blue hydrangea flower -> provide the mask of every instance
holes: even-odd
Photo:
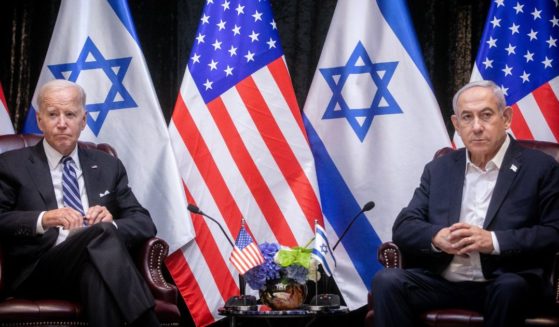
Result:
[[[264,258],[264,263],[251,269],[245,273],[244,278],[251,288],[256,290],[264,288],[267,280],[280,278],[280,268],[274,261],[274,255],[278,252],[280,248],[278,244],[272,243],[263,243],[259,245],[259,246]]]
[[[295,264],[285,268],[285,277],[289,279],[295,280],[296,282],[300,284],[304,284],[305,283],[307,279],[308,269],[307,269],[300,265],[296,264]]]
[[[268,281],[274,280],[276,283],[279,278],[284,284],[292,280],[300,284],[304,284],[308,277],[309,270],[300,264],[294,263],[291,264],[286,267],[281,267],[274,259],[281,247],[275,243],[262,243],[259,246],[264,258],[264,263],[249,270],[244,275],[244,279],[253,290],[264,290]]]

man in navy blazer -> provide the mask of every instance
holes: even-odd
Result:
[[[7,273],[7,285],[13,293],[30,297],[45,297],[80,300],[83,304],[90,326],[122,326],[125,322],[134,326],[159,326],[154,310],[154,300],[149,289],[131,259],[129,252],[156,234],[156,229],[147,211],[137,201],[128,184],[127,174],[120,160],[101,151],[77,148],[79,135],[86,125],[85,94],[81,86],[65,80],[53,80],[42,86],[38,96],[39,109],[37,115],[38,126],[44,134],[44,139],[35,146],[0,154],[0,231],[1,241],[6,253]],[[81,208],[68,206],[63,161],[67,156],[73,159],[72,167],[76,174]]]
[[[452,121],[466,147],[434,160],[425,166],[420,184],[408,206],[401,211],[393,226],[393,240],[404,253],[407,269],[386,269],[379,272],[373,280],[375,326],[413,326],[421,312],[432,308],[459,307],[483,312],[485,326],[521,326],[531,311],[551,297],[550,273],[554,255],[559,249],[559,166],[555,160],[542,152],[521,147],[507,133],[512,117],[512,109],[506,106],[502,90],[491,81],[481,81],[468,84],[458,91],[453,100],[454,113]]]

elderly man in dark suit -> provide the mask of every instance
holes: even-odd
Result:
[[[28,296],[46,296],[82,300],[90,326],[122,326],[125,322],[134,326],[159,326],[153,309],[154,299],[130,257],[129,251],[157,233],[156,229],[147,211],[138,203],[129,186],[125,169],[119,160],[101,151],[80,149],[77,144],[80,133],[86,127],[85,94],[81,86],[65,80],[53,80],[42,86],[38,95],[37,123],[45,138],[35,146],[5,153],[0,156],[0,237],[6,252],[6,261],[10,267],[8,278],[12,293]]]
[[[393,226],[393,240],[404,252],[408,269],[387,269],[379,272],[373,280],[375,327],[388,326],[413,326],[421,312],[431,308],[460,307],[483,312],[485,326],[522,326],[524,319],[534,307],[551,298],[550,271],[554,253],[559,250],[559,166],[555,160],[539,151],[522,148],[506,132],[511,123],[512,109],[506,106],[502,90],[491,81],[481,81],[468,84],[458,91],[453,100],[454,112],[452,121],[466,147],[426,164],[420,184],[408,206],[401,211]]]

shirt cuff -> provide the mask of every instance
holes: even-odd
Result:
[[[42,211],[38,217],[36,227],[36,233],[39,234],[43,234],[45,233],[45,229],[43,228],[42,221],[43,216],[46,212],[47,211]]]
[[[491,254],[494,255],[499,255],[500,253],[500,249],[499,245],[495,232],[491,232],[491,235],[494,249]]]

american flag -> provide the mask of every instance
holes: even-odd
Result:
[[[201,16],[193,47],[169,128],[174,151],[189,203],[195,204],[223,225],[229,236],[239,231],[242,217],[246,219],[246,227],[257,242],[275,242],[287,246],[306,244],[313,236],[314,219],[322,220],[313,159],[283,54],[275,21],[268,1],[240,0],[208,0]],[[200,215],[192,215],[196,239],[171,255],[166,263],[197,325],[206,325],[219,318],[218,309],[229,297],[239,294],[238,273],[228,259],[232,250],[216,223],[204,221]]]
[[[511,131],[517,139],[534,139],[555,142],[559,141],[559,7],[558,0],[494,0],[491,5],[472,75],[472,81],[486,79],[495,81],[505,93],[507,104],[513,107],[513,117]]]
[[[14,134],[13,124],[12,124],[4,94],[3,91],[1,83],[0,86],[0,135],[13,134]]]
[[[263,263],[264,259],[260,250],[256,244],[246,230],[242,224],[241,228],[237,237],[234,248],[231,254],[230,261],[240,274],[244,274],[245,273],[252,268],[257,266]]]

